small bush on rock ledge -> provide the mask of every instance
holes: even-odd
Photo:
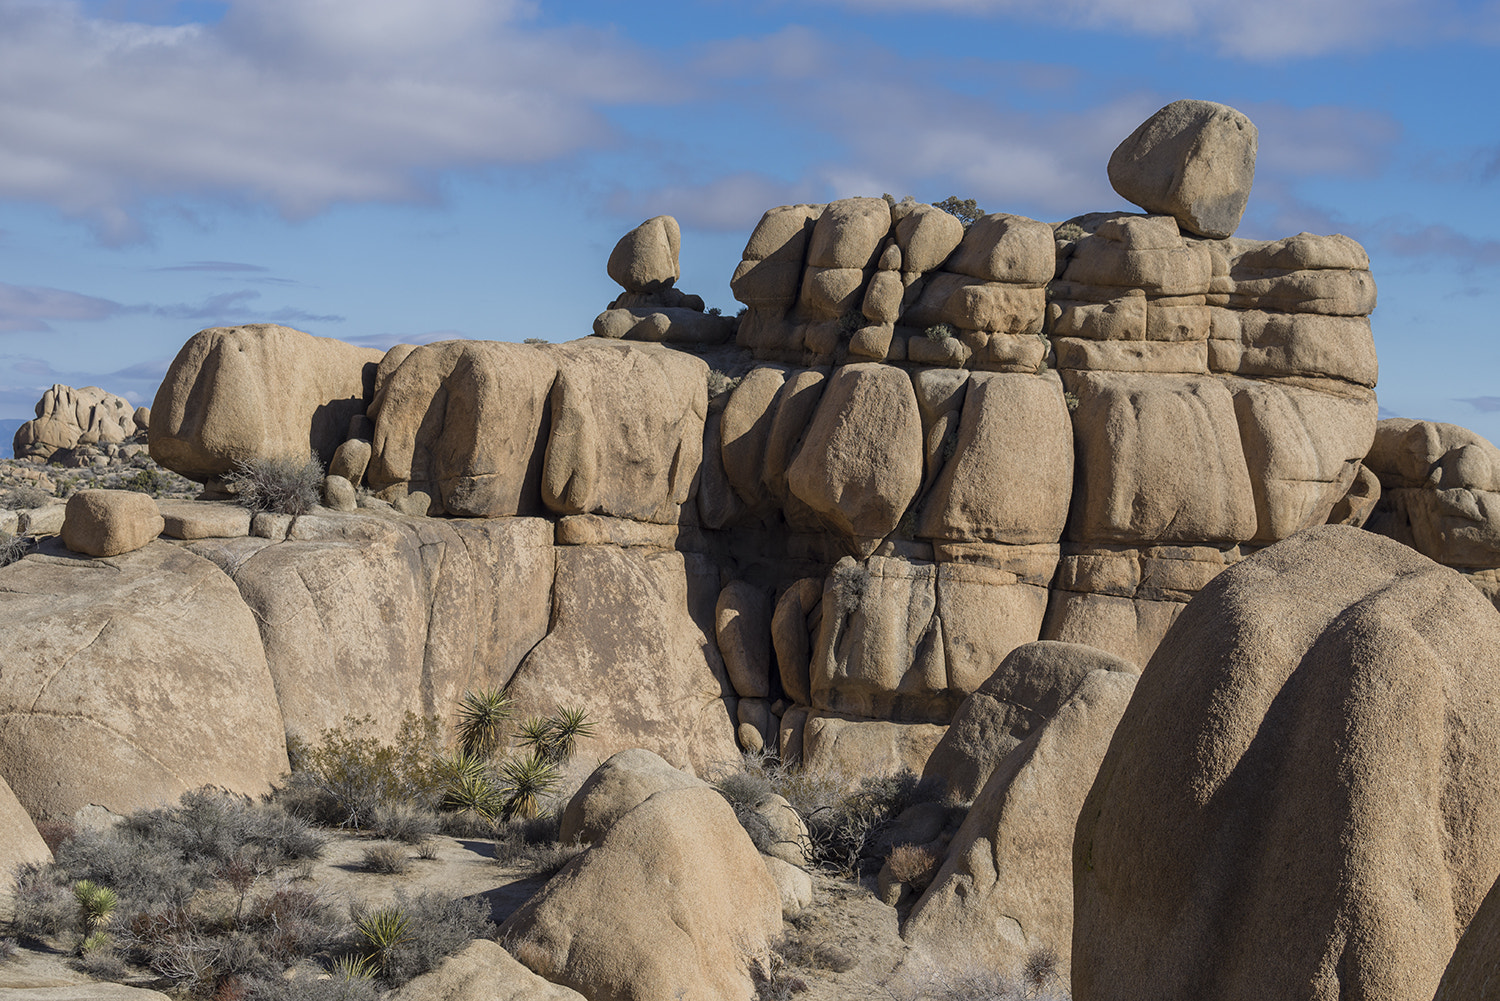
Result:
[[[318,507],[324,474],[322,464],[315,458],[304,461],[290,458],[273,458],[248,462],[237,462],[235,470],[222,478],[225,489],[234,495],[240,504],[256,512],[262,511],[299,516]]]

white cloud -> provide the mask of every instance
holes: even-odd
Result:
[[[580,29],[546,30],[527,24],[523,5],[482,0],[236,0],[218,24],[164,27],[91,18],[75,3],[0,0],[0,119],[7,123],[0,151],[0,197],[40,201],[87,220],[110,242],[140,238],[139,207],[154,198],[231,197],[270,202],[288,216],[306,216],[336,202],[429,199],[440,170],[540,162],[609,141],[612,132],[598,109],[605,104],[670,97],[670,87],[653,64],[607,34]]]
[[[1176,36],[1206,41],[1223,54],[1254,60],[1310,57],[1333,52],[1368,49],[1381,44],[1402,44],[1452,33],[1471,18],[1451,0],[1262,0],[1253,4],[1238,0],[823,0],[866,11],[931,14],[938,11],[969,16],[1008,16],[1075,27],[1122,31],[1151,36]]]
[[[0,333],[45,332],[53,329],[49,321],[103,320],[120,312],[125,308],[118,303],[105,299],[54,288],[11,285],[0,281]]]

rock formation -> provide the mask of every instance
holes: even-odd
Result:
[[[1209,583],[1183,614],[1143,673],[1079,817],[1074,853],[1073,997],[1079,1001],[1134,998],[1312,999],[1366,997],[1412,1001],[1431,999],[1460,935],[1500,870],[1500,616],[1462,576],[1393,541],[1345,526],[1312,529],[1250,558]]]
[[[60,451],[73,449],[80,445],[120,445],[147,429],[149,410],[136,407],[123,398],[92,386],[79,389],[62,385],[55,385],[42,396],[36,406],[36,418],[23,424],[14,435],[13,450],[17,458],[33,457],[46,461]]]

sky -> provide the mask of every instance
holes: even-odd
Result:
[[[1382,414],[1456,422],[1500,443],[1500,0],[742,0],[534,3],[517,0],[88,0],[0,0],[0,419],[25,419],[51,384],[96,385],[148,406],[173,356],[202,327],[270,321],[376,348],[452,338],[573,340],[619,291],[604,271],[615,240],[650,215],[673,214],[682,225],[682,289],[734,313],[728,282],[750,230],[768,207],[860,195],[975,198],[981,207],[1054,222],[1090,211],[1131,209],[1106,180],[1109,152],[1152,112],[1180,97],[1217,101],[1244,111],[1260,130],[1255,185],[1238,236],[1269,240],[1302,232],[1349,234],[1367,247],[1380,294],[1374,323]]]

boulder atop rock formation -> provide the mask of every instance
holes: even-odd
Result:
[[[617,752],[595,769],[569,801],[561,818],[559,840],[565,844],[589,844],[601,838],[619,819],[656,793],[667,789],[708,787],[704,781],[673,767],[658,755],[650,751],[637,748]]]
[[[673,285],[680,277],[680,228],[674,217],[662,214],[647,220],[623,236],[610,254],[607,265],[608,275],[628,292],[651,293]]]
[[[1199,100],[1179,100],[1159,110],[1118,146],[1108,162],[1108,177],[1116,192],[1147,211],[1174,216],[1183,229],[1205,237],[1224,238],[1232,236],[1241,219],[1252,187],[1259,132],[1245,115],[1227,106]]]
[[[1500,872],[1500,616],[1462,576],[1397,543],[1352,527],[1326,526],[1301,533],[1230,568],[1206,586],[1180,616],[1143,672],[1078,819],[1074,855],[1073,991],[1077,1001],[1277,998],[1292,1001],[1345,997],[1424,1001],[1432,998],[1456,941]]]

